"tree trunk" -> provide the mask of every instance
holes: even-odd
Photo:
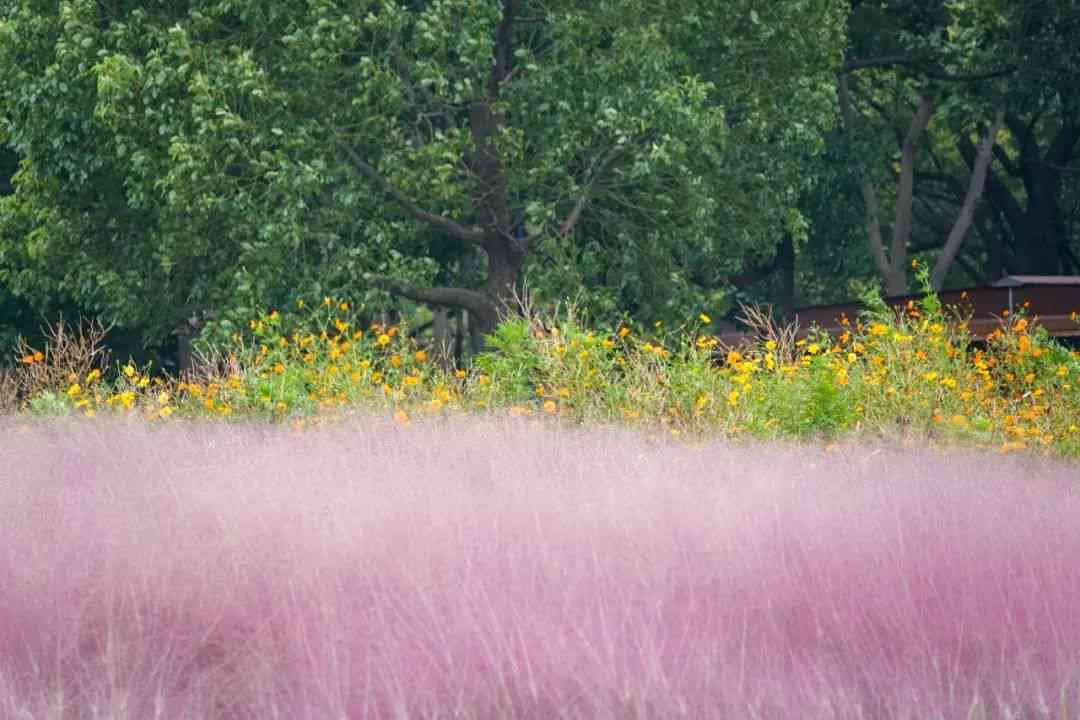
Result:
[[[434,361],[445,371],[449,371],[453,363],[453,339],[449,311],[444,307],[436,306],[431,308],[433,313],[432,330]]]
[[[912,224],[913,202],[913,189],[915,154],[919,140],[926,129],[933,109],[932,100],[925,95],[921,98],[919,107],[912,119],[911,125],[902,145],[900,178],[896,203],[896,216],[891,244],[890,262],[891,266],[887,282],[887,293],[890,297],[907,294],[907,245],[910,239]]]
[[[919,141],[926,129],[933,111],[932,99],[927,95],[923,95],[901,144],[901,167],[895,207],[895,217],[890,240],[890,254],[886,256],[878,201],[875,189],[869,179],[862,182],[862,192],[866,209],[869,246],[875,264],[885,283],[887,296],[904,295],[907,291],[907,245],[910,239],[913,213],[913,191],[915,156]],[[856,115],[851,101],[847,74],[840,74],[838,92],[845,131],[849,132],[855,127]]]
[[[1022,206],[1010,188],[990,170],[987,179],[988,196],[1007,224],[1014,240],[1012,272],[1035,274],[1059,274],[1066,265],[1058,202],[1061,174],[1071,163],[1076,145],[1080,140],[1080,125],[1064,120],[1044,153],[1033,130],[1017,116],[1007,112],[1006,123],[1019,146],[1019,158],[1012,158],[1000,147],[995,151],[1005,171],[1023,184],[1026,206]],[[969,138],[962,136],[958,139],[958,150],[969,166],[974,167],[977,152]]]

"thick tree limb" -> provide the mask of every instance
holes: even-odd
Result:
[[[1007,223],[1015,232],[1022,226],[1025,220],[1025,212],[1008,187],[998,178],[991,168],[987,177],[987,188],[991,200],[994,205],[1004,216]],[[957,141],[957,149],[969,167],[973,171],[978,153],[975,144],[965,135],[961,134]]]
[[[491,298],[479,291],[470,289],[445,287],[421,288],[380,276],[366,276],[365,279],[373,285],[390,293],[416,301],[446,307],[461,308],[481,316],[492,314],[495,306]]]
[[[895,226],[891,244],[890,260],[893,272],[888,281],[890,295],[903,294],[906,290],[902,277],[906,260],[906,247],[911,235],[912,215],[912,203],[915,157],[915,153],[919,140],[927,128],[933,109],[933,103],[929,96],[923,95],[903,143],[901,157],[901,169],[897,194]]]
[[[936,292],[942,288],[948,269],[956,257],[961,244],[973,220],[975,207],[983,191],[992,158],[992,149],[996,143],[997,137],[1004,123],[1004,109],[999,109],[986,135],[980,143],[977,153],[968,189],[960,210],[943,249],[931,273],[931,286]]]
[[[372,182],[383,192],[395,200],[402,209],[415,218],[464,242],[478,245],[483,243],[488,235],[482,229],[466,227],[444,216],[429,212],[421,208],[410,198],[386,180],[370,165],[361,158],[352,147],[339,138],[335,138],[336,144],[345,154],[351,163],[361,174]]]

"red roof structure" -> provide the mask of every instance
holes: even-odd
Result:
[[[1073,319],[1073,313],[1080,312],[1080,276],[1056,276],[1010,275],[988,285],[939,292],[938,296],[945,307],[957,307],[963,316],[971,315],[968,326],[973,338],[982,339],[999,326],[1002,317],[1023,308],[1028,318],[1035,320],[1053,337],[1080,337],[1080,324]],[[845,303],[798,308],[794,311],[800,335],[805,335],[813,324],[832,334],[843,332],[839,319],[844,315],[853,322],[865,307],[860,303]],[[720,340],[732,346],[750,339],[748,334],[730,330],[719,335]],[[896,308],[905,308],[910,301],[917,301],[922,298],[922,293],[888,298],[885,302]]]

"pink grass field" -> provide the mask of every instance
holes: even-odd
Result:
[[[371,420],[301,434],[283,428],[170,424],[155,428],[115,421],[29,423],[13,418],[0,420],[0,712],[2,720],[201,718],[348,720],[364,718],[974,718],[1080,717],[1080,469],[1033,457],[878,446],[662,445],[617,432],[540,429],[523,420],[483,419],[402,426]]]

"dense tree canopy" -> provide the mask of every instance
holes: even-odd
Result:
[[[0,303],[3,331],[26,330],[36,313],[83,312],[124,327],[148,346],[161,346],[196,322],[207,337],[231,332],[258,308],[282,306],[302,296],[349,295],[369,314],[416,305],[467,310],[475,325],[487,330],[524,281],[541,302],[573,296],[596,317],[677,320],[706,309],[718,316],[744,298],[793,304],[842,298],[878,278],[891,293],[907,288],[906,260],[921,253],[937,264],[940,283],[975,282],[1009,271],[1080,272],[1077,79],[1079,10],[1072,1],[818,0],[597,0],[332,0],[137,2],[130,0],[0,1],[0,172]]]

